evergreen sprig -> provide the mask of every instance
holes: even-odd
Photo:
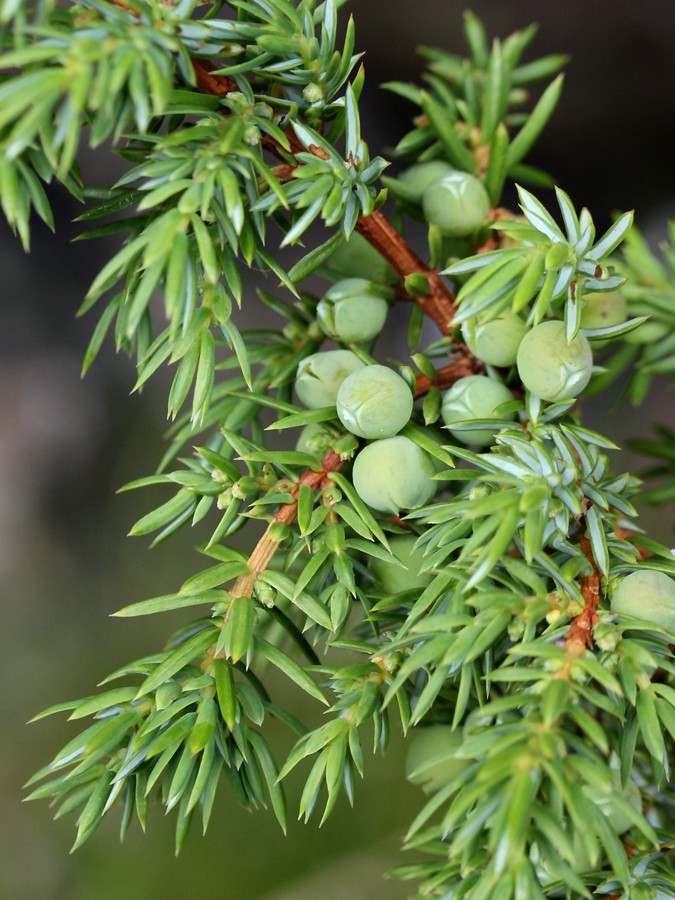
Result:
[[[630,360],[638,363],[628,391],[637,403],[656,374],[673,372],[671,247],[658,262],[625,213],[598,239],[591,216],[556,187],[561,225],[535,195],[518,187],[522,216],[499,206],[507,179],[550,182],[524,161],[557,105],[565,56],[522,62],[534,26],[491,44],[476,16],[465,16],[468,59],[428,47],[426,86],[389,85],[421,110],[396,152],[413,163],[401,178],[381,179],[388,162],[372,153],[361,131],[359,100],[364,80],[352,19],[339,23],[340,0],[233,0],[228,5],[91,0],[69,5],[4,0],[0,14],[0,203],[12,228],[28,247],[31,210],[53,224],[42,183],[56,179],[91,204],[79,219],[93,226],[83,237],[120,235],[123,243],[94,280],[81,311],[102,306],[84,363],[90,367],[111,328],[118,348],[136,354],[139,389],[164,365],[176,367],[168,396],[169,444],[156,474],[131,482],[127,490],[162,484],[171,494],[133,526],[131,533],[165,540],[183,526],[209,521],[211,535],[197,548],[209,561],[175,592],[128,604],[116,614],[128,618],[193,608],[198,617],[178,630],[162,650],[117,669],[95,695],[53,706],[36,718],[61,712],[92,721],[31,779],[32,798],[51,799],[59,816],[75,812],[79,847],[114,806],[122,808],[122,835],[135,817],[145,829],[152,796],[175,814],[178,850],[196,814],[207,828],[221,779],[245,807],[268,807],[286,828],[285,776],[305,769],[299,816],[329,815],[343,792],[353,802],[357,778],[367,776],[366,742],[384,751],[392,726],[406,732],[412,749],[427,746],[407,774],[429,794],[406,837],[406,846],[428,859],[399,867],[393,875],[418,881],[420,898],[674,897],[671,771],[675,733],[675,583],[672,551],[642,533],[634,520],[638,479],[613,471],[614,443],[581,423],[578,400],[610,383]],[[128,167],[114,186],[83,186],[75,156],[84,138],[97,147],[108,140]],[[356,300],[356,322],[403,320],[409,356],[394,361],[374,330],[355,341],[349,316]],[[537,353],[520,354],[525,338],[552,324],[557,336],[536,362],[559,367],[562,379],[547,389],[524,373]],[[415,179],[429,162],[441,167],[422,190],[441,191],[454,215],[435,221]],[[365,395],[349,406],[327,361],[369,378]],[[282,760],[266,728],[271,717],[290,729],[295,745]],[[238,307],[259,301],[269,315],[257,330],[240,329]],[[422,259],[403,236],[421,218],[428,224],[429,259]],[[250,296],[245,269],[271,273],[279,286]],[[285,708],[284,683],[305,694],[307,723]],[[658,447],[645,446],[670,469],[673,436],[662,430]],[[393,411],[385,394],[369,404],[378,376],[398,391]],[[588,340],[615,348],[604,367],[595,366]],[[555,77],[527,113],[529,84]],[[408,403],[413,412],[389,434],[387,417]],[[438,326],[438,339],[422,344],[424,318]],[[323,293],[302,287],[309,274],[329,282]],[[658,503],[673,498],[670,484],[646,496]],[[286,246],[306,242],[299,259],[287,260]],[[231,547],[228,538],[239,530],[249,551]],[[480,336],[496,324],[497,340]]]

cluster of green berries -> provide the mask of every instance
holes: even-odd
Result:
[[[491,366],[507,368],[515,365],[520,381],[527,390],[544,400],[552,402],[576,398],[589,383],[593,369],[593,351],[584,331],[593,331],[624,323],[627,317],[626,302],[619,292],[588,294],[582,299],[584,306],[581,315],[581,331],[571,340],[567,340],[564,323],[557,319],[548,319],[530,328],[520,316],[508,310],[493,318],[486,319],[472,318],[463,325],[462,332],[466,345],[477,358]],[[596,340],[593,347],[600,349],[610,341]]]
[[[408,382],[393,369],[379,364],[366,365],[353,351],[343,349],[316,353],[302,360],[298,368],[295,387],[298,398],[310,410],[335,405],[337,417],[348,433],[369,442],[356,455],[352,472],[353,486],[365,503],[377,511],[394,514],[422,506],[434,496],[438,484],[433,479],[437,467],[434,458],[408,437],[400,433],[412,418],[413,398]],[[483,446],[490,443],[498,430],[516,415],[512,409],[498,409],[514,399],[506,385],[487,376],[477,375],[462,379],[445,393],[441,409],[442,420],[456,439],[471,446]],[[336,435],[326,426],[308,426],[301,434],[297,447],[317,454],[329,448]],[[474,428],[470,422],[481,420]]]
[[[355,457],[352,474],[353,486],[366,504],[379,511],[394,514],[421,506],[433,497],[437,485],[432,479],[436,470],[432,458],[413,441],[399,433],[409,421],[413,411],[413,398],[408,383],[394,370],[382,365],[366,365],[351,350],[334,350],[314,354],[304,359],[298,368],[295,388],[300,401],[310,409],[335,405],[337,417],[348,432],[369,442]],[[309,434],[305,428],[299,442],[304,445],[310,438],[315,444],[319,439],[316,430]]]

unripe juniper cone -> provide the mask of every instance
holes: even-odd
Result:
[[[468,347],[477,358],[489,365],[500,367],[506,367],[514,365],[516,361],[518,349],[527,329],[525,322],[517,314],[507,311],[488,321],[472,319],[466,322],[462,327],[462,333]]]
[[[589,330],[601,329],[621,324],[628,318],[628,309],[626,300],[620,291],[596,293],[584,295],[582,302],[583,306],[580,323],[582,329]],[[612,343],[613,338],[593,340],[591,348],[599,350]]]
[[[336,340],[351,343],[370,340],[379,334],[386,320],[388,308],[387,297],[390,291],[362,278],[348,278],[339,281],[330,288],[318,304],[316,311],[318,323],[326,335]]]
[[[503,384],[487,376],[474,375],[465,377],[452,386],[444,395],[441,410],[442,417],[451,434],[459,441],[470,446],[483,446],[491,443],[500,427],[499,423],[494,428],[477,427],[473,429],[453,429],[452,424],[479,419],[494,419],[504,424],[514,419],[515,412],[498,413],[494,412],[501,404],[514,400],[511,391]]]
[[[413,407],[413,397],[407,382],[393,370],[381,365],[369,365],[350,374],[340,386],[337,396],[337,413],[345,428],[354,434],[367,439],[375,439],[391,437],[398,433],[409,421]]]
[[[675,635],[675,580],[663,572],[645,569],[636,571],[620,579],[611,592],[610,603],[612,611],[660,626]]]
[[[402,194],[411,202],[421,204],[425,190],[434,182],[446,175],[451,174],[454,170],[450,165],[442,160],[432,160],[411,166],[400,174],[397,180],[402,189]]]
[[[464,236],[473,233],[487,216],[490,208],[489,197],[482,183],[472,175],[462,172],[451,172],[431,182],[424,192],[423,199],[423,207],[425,218],[429,223],[437,225],[442,233],[449,236]]]
[[[302,360],[298,367],[295,385],[296,392],[302,404],[311,409],[334,405],[336,401],[338,390],[347,376],[366,365],[350,350],[335,350],[315,353]]]
[[[565,326],[562,321],[550,320],[539,324],[526,334],[518,347],[517,361],[518,373],[524,386],[533,394],[548,402],[575,398],[580,394],[591,379],[593,360],[591,348],[586,337],[579,332],[569,343],[565,335]]]
[[[434,495],[437,484],[433,479],[435,469],[431,457],[410,439],[403,436],[397,436],[372,442],[359,452],[355,459],[352,472],[353,485],[362,500],[369,506],[378,511],[393,514],[417,508],[428,502]]]

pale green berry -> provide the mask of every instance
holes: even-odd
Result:
[[[473,176],[465,172],[453,171],[431,182],[424,192],[423,199],[423,207],[425,218],[429,223],[437,225],[443,234],[451,236],[464,236],[472,233],[484,220],[490,210],[490,201],[486,190],[481,182]]]
[[[394,536],[389,538],[389,545],[393,556],[406,567],[404,568],[373,556],[369,562],[369,568],[377,580],[380,590],[388,594],[394,594],[411,590],[422,590],[429,584],[433,576],[428,572],[419,572],[425,560],[423,547],[416,547],[417,535],[411,534]]]
[[[321,458],[330,450],[332,445],[336,438],[336,432],[325,425],[321,423],[311,423],[303,428],[298,437],[296,444],[296,450],[302,452],[317,456]]]
[[[433,160],[412,165],[401,173],[397,180],[404,190],[406,199],[415,203],[421,203],[424,193],[431,183],[442,177],[455,171],[448,163],[441,160]]]
[[[385,322],[388,309],[387,298],[389,291],[363,278],[346,278],[335,283],[318,303],[316,313],[318,323],[325,334],[334,339],[349,343],[370,340],[379,334]]]
[[[601,292],[584,295],[582,300],[583,306],[581,317],[581,328],[587,330],[601,329],[622,324],[628,317],[628,310],[626,300],[621,292]],[[601,349],[611,342],[612,338],[601,340],[593,340],[593,349]]]
[[[353,277],[361,277],[373,282],[388,284],[396,281],[397,277],[393,270],[374,247],[359,233],[353,232],[349,238],[338,246],[324,266],[336,276]]]
[[[507,311],[488,321],[469,319],[461,329],[467,346],[476,357],[489,365],[504,367],[513,366],[516,361],[518,348],[527,330],[525,322],[517,314]]]
[[[425,793],[430,794],[439,790],[464,771],[470,764],[470,760],[456,758],[452,756],[462,744],[462,734],[454,730],[448,725],[432,725],[420,729],[418,734],[416,729],[412,736],[405,763],[406,777],[410,782],[421,786]]]
[[[592,374],[593,358],[589,342],[583,334],[579,332],[569,343],[565,335],[565,326],[562,321],[550,320],[539,324],[526,334],[519,346],[517,356],[517,367],[522,384],[533,394],[546,401],[557,401],[576,398],[589,382]]]
[[[398,433],[409,421],[413,407],[413,397],[407,382],[393,370],[385,366],[375,364],[363,367],[354,372],[343,381],[337,393],[337,413],[345,428],[353,434],[369,439],[388,438]]]
[[[457,440],[470,446],[483,446],[491,443],[503,423],[513,420],[516,412],[495,413],[495,409],[502,404],[513,400],[513,395],[506,386],[486,376],[475,375],[462,378],[444,394],[441,412],[443,420]],[[451,425],[476,419],[497,419],[495,427],[478,427],[468,430],[453,429]]]
[[[398,436],[371,442],[355,458],[352,473],[353,486],[360,497],[367,505],[378,511],[393,514],[420,507],[432,498],[436,489],[436,482],[432,480],[435,473],[435,468],[428,454],[412,441],[404,436]]]
[[[303,405],[311,409],[334,405],[340,385],[348,375],[364,367],[364,363],[352,352],[347,350],[335,350],[312,354],[301,361],[298,367],[295,385],[297,395]]]
[[[656,624],[675,634],[675,580],[662,572],[644,569],[633,572],[620,580],[611,594],[610,605],[613,612]]]
[[[581,327],[590,330],[604,328],[621,324],[626,321],[628,312],[625,298],[621,292],[614,291],[610,292],[585,294],[582,301],[583,305],[581,316]]]

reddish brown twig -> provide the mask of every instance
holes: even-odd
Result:
[[[430,287],[430,293],[425,297],[413,298],[427,315],[435,322],[444,335],[450,334],[455,311],[454,295],[437,271],[427,268],[423,262],[380,211],[375,211],[367,216],[360,216],[355,229],[368,240],[401,278],[414,274],[421,273],[427,277]]]
[[[345,461],[331,449],[323,458],[320,470],[306,470],[291,489],[292,501],[281,506],[275,514],[272,521],[247,560],[248,573],[236,579],[229,591],[232,601],[238,597],[251,595],[259,576],[269,565],[278,547],[280,542],[272,536],[271,530],[276,523],[290,525],[297,515],[299,490],[305,484],[312,490],[316,490],[327,485],[329,472],[337,472],[345,465]]]
[[[428,393],[431,387],[435,386],[442,390],[446,390],[463,378],[483,371],[484,365],[478,360],[465,348],[465,352],[460,355],[450,363],[438,369],[433,379],[423,374],[418,374],[414,396],[416,400]]]
[[[568,677],[570,669],[575,659],[583,655],[584,651],[593,647],[592,631],[597,618],[597,611],[600,601],[600,585],[601,577],[594,560],[590,540],[585,536],[581,541],[581,549],[593,568],[592,574],[580,577],[580,587],[584,602],[584,607],[581,613],[573,619],[567,634],[564,647],[568,656],[568,660],[563,668],[564,676],[560,672],[558,677]]]
[[[197,80],[197,85],[202,92],[216,96],[225,96],[226,94],[237,90],[237,85],[235,81],[227,76],[210,74],[218,67],[212,61],[192,58],[192,62]]]

